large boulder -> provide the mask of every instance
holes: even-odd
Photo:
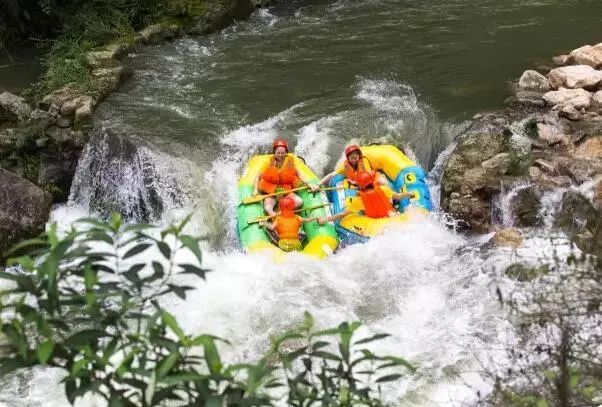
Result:
[[[51,205],[51,196],[32,183],[12,173],[0,168],[0,259],[4,258],[5,251],[15,243],[22,239],[32,237],[42,232],[48,219]]]
[[[519,190],[512,199],[510,205],[510,209],[514,220],[514,224],[519,227],[524,227],[537,226],[541,224],[541,220],[539,216],[541,208],[541,194],[537,186],[532,186]]]
[[[547,78],[543,75],[536,71],[532,70],[526,70],[521,76],[519,80],[518,86],[523,89],[532,90],[547,91],[551,89],[550,85]]]
[[[602,67],[602,47],[598,48],[590,45],[587,45],[576,49],[571,52],[569,56],[571,62],[575,64],[582,65],[588,65],[594,68]]]
[[[553,89],[558,89],[562,87],[571,89],[582,88],[594,89],[602,80],[602,72],[596,70],[588,65],[572,65],[553,69],[548,75],[549,82]]]
[[[570,106],[576,109],[589,108],[591,104],[592,93],[582,89],[567,89],[563,88],[556,91],[547,92],[543,97],[544,101],[550,105],[557,105]]]
[[[602,212],[593,205],[585,196],[573,191],[564,192],[561,203],[561,207],[556,216],[554,225],[563,229],[572,239],[581,250],[587,253],[591,253],[602,257]]]
[[[444,169],[441,186],[441,205],[443,209],[459,219],[463,220],[468,228],[479,233],[486,233],[491,226],[491,199],[494,194],[499,193],[501,188],[499,179],[509,168],[510,164],[508,160],[509,136],[502,134],[468,134],[462,138],[451,155]]]
[[[575,156],[577,157],[595,159],[602,159],[602,136],[587,138],[575,151]]]
[[[24,121],[28,119],[31,112],[31,107],[26,103],[25,99],[8,92],[3,92],[0,96],[0,123],[4,121],[9,122],[15,122]]]

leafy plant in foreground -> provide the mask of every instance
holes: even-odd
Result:
[[[173,282],[176,275],[183,274],[204,279],[207,270],[202,267],[202,255],[199,245],[200,239],[184,233],[187,220],[160,232],[149,225],[123,225],[120,217],[115,216],[107,223],[86,219],[77,223],[81,230],[73,229],[60,238],[54,227],[39,238],[23,242],[12,250],[20,256],[9,260],[10,269],[0,272],[0,277],[8,282],[0,293],[0,323],[10,354],[0,359],[0,369],[4,375],[23,367],[42,365],[64,368],[66,396],[71,403],[84,394],[93,393],[107,400],[110,406],[147,406],[174,403],[181,405],[235,406],[288,404],[294,406],[321,406],[382,405],[380,384],[399,379],[398,367],[413,370],[411,365],[401,358],[374,355],[366,346],[370,342],[386,338],[385,333],[354,341],[359,323],[344,323],[333,329],[319,330],[314,327],[313,318],[307,313],[301,326],[273,339],[269,354],[255,363],[225,364],[220,357],[219,346],[229,342],[211,335],[190,335],[185,333],[174,316],[160,306],[160,298],[171,293],[183,299],[193,287]]]

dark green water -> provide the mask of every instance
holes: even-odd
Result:
[[[282,2],[220,33],[202,38],[184,38],[171,43],[145,48],[127,61],[135,70],[134,78],[106,103],[100,115],[112,127],[173,148],[173,142],[182,142],[184,146],[173,153],[187,155],[196,161],[204,161],[196,149],[219,155],[222,135],[245,126],[277,118],[272,130],[289,138],[297,137],[313,122],[317,139],[329,139],[328,155],[338,154],[345,143],[352,139],[364,142],[384,140],[410,146],[424,165],[428,166],[448,143],[456,124],[478,112],[502,107],[504,98],[508,96],[507,81],[518,78],[523,71],[579,46],[602,41],[602,0],[445,0],[395,0],[319,1]],[[292,108],[292,113],[281,121],[278,115]]]

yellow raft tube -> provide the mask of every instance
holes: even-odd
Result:
[[[335,226],[342,244],[351,244],[365,241],[371,237],[382,233],[389,228],[404,224],[411,220],[423,217],[432,209],[428,187],[425,181],[426,173],[394,145],[372,145],[361,147],[362,154],[366,158],[372,169],[378,171],[386,176],[390,188],[397,192],[413,192],[413,198],[401,200],[397,206],[400,214],[394,217],[378,218],[371,218],[361,214],[350,214],[339,221]],[[356,199],[360,199],[343,175],[337,175],[330,181],[330,186],[346,188],[329,192],[328,197],[332,205],[332,210],[334,214],[342,212]],[[341,169],[343,162],[336,168]]]

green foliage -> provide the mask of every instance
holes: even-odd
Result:
[[[73,229],[60,238],[54,226],[39,238],[22,242],[12,249],[11,269],[0,272],[0,277],[12,285],[0,292],[0,325],[9,347],[9,354],[0,360],[0,370],[4,375],[21,367],[44,365],[63,368],[66,372],[64,383],[67,398],[72,403],[84,394],[93,393],[102,397],[112,406],[151,406],[177,401],[193,405],[274,405],[283,401],[293,406],[381,406],[380,391],[381,384],[400,379],[399,368],[412,371],[413,367],[402,358],[375,355],[366,347],[369,343],[387,337],[382,334],[359,340],[354,339],[359,323],[344,323],[333,329],[319,330],[307,312],[302,326],[273,339],[270,353],[257,362],[228,365],[221,358],[219,348],[226,340],[210,335],[188,335],[180,326],[174,316],[160,306],[159,298],[172,293],[183,299],[193,287],[174,283],[171,278],[178,273],[204,278],[208,271],[202,267],[202,253],[199,246],[200,239],[183,233],[188,220],[160,232],[149,225],[123,226],[120,216],[113,216],[109,223],[86,218],[78,223],[79,230]],[[181,260],[183,251],[188,254],[188,260]]]

